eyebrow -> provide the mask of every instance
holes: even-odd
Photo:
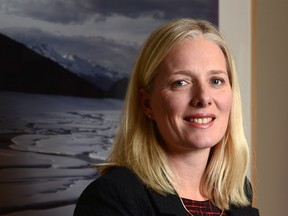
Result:
[[[217,70],[211,70],[210,72],[212,75],[223,74],[229,77],[228,72],[227,71]]]
[[[229,77],[229,75],[227,71],[219,70],[212,70],[208,72],[212,75],[214,75],[223,74]],[[192,73],[188,70],[180,70],[182,71],[178,71],[174,73],[176,75],[177,74],[190,76],[191,74]]]

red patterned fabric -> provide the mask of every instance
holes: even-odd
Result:
[[[184,198],[182,198],[182,200],[185,206],[190,213],[195,216],[222,216],[226,216],[225,212],[221,215],[222,211],[209,200],[205,201],[196,201]],[[188,212],[187,215],[189,215]]]

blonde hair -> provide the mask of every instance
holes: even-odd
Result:
[[[127,92],[123,111],[110,156],[108,157],[107,162],[100,166],[100,174],[104,174],[110,168],[116,166],[125,166],[129,168],[142,180],[144,184],[158,192],[164,194],[170,193],[176,194],[173,184],[174,176],[168,164],[167,158],[165,153],[158,141],[159,135],[155,123],[148,118],[142,111],[140,97],[140,89],[144,89],[149,90],[153,84],[153,80],[157,72],[157,68],[165,57],[174,44],[186,38],[193,38],[201,36],[214,42],[220,47],[224,54],[226,60],[230,83],[232,88],[233,100],[227,131],[221,141],[211,149],[210,157],[202,181],[201,192],[211,198],[214,203],[220,208],[225,209],[229,209],[230,204],[241,206],[247,205],[249,202],[245,193],[244,188],[245,177],[249,161],[249,150],[243,129],[240,92],[238,83],[236,70],[231,52],[223,38],[217,29],[211,23],[201,20],[196,20],[185,18],[171,21],[161,26],[153,32],[144,44],[136,62],[130,81]]]

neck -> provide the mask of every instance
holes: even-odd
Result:
[[[169,161],[172,171],[175,175],[174,186],[179,196],[185,198],[202,201],[209,199],[201,193],[201,184],[202,178],[206,168],[209,155],[211,149],[205,149],[205,150],[189,152],[188,153],[176,154],[175,153],[171,154],[168,153],[168,157]]]

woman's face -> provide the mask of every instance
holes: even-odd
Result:
[[[174,46],[168,54],[161,64],[154,80],[152,88],[149,93],[142,94],[142,102],[145,113],[151,113],[162,137],[167,150],[178,151],[197,150],[210,148],[219,142],[223,137],[227,128],[232,101],[232,92],[226,67],[226,60],[220,48],[212,41],[200,37],[193,39],[185,39]]]

